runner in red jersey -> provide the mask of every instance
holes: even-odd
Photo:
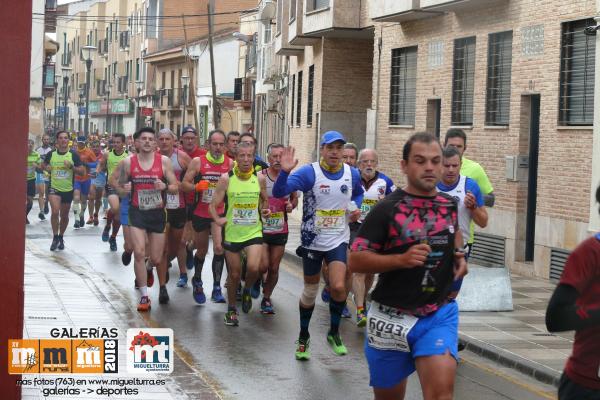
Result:
[[[214,302],[225,303],[220,284],[224,262],[224,251],[222,245],[222,229],[214,222],[209,213],[208,207],[211,202],[219,177],[230,170],[232,166],[231,160],[224,155],[225,145],[225,133],[220,130],[211,131],[208,138],[209,152],[204,156],[193,159],[184,177],[183,184],[184,191],[194,193],[196,199],[192,217],[192,224],[194,232],[194,243],[197,250],[194,259],[194,276],[192,280],[194,300],[199,304],[205,303],[206,299],[202,286],[201,273],[205,258],[208,251],[209,233],[212,235],[214,256],[212,261],[213,279],[213,289],[211,298]],[[224,204],[221,204],[217,211],[221,215],[224,211]]]
[[[150,262],[154,265],[160,265],[165,243],[165,232],[166,219],[164,190],[172,194],[179,194],[179,186],[172,167],[170,159],[156,152],[155,133],[152,128],[144,127],[133,136],[139,145],[139,152],[124,160],[122,166],[122,181],[128,181],[124,184],[119,182],[118,189],[122,194],[131,193],[131,203],[129,209],[129,222],[134,253],[134,260],[136,281],[142,296],[138,305],[138,311],[147,311],[151,308],[147,290],[147,275],[145,261],[146,252],[149,256]],[[162,285],[160,289],[160,297],[165,297],[166,286]],[[150,247],[146,250],[146,241]],[[166,177],[168,185],[164,182]]]
[[[180,277],[177,286],[184,287],[187,285],[187,273],[185,265],[186,257],[185,247],[181,243],[184,227],[186,223],[186,205],[183,191],[181,189],[178,194],[167,194],[166,200],[167,218],[167,242],[163,259],[159,268],[159,281],[161,286],[166,284],[168,271],[167,264],[177,256],[180,273]],[[190,157],[184,152],[174,148],[175,141],[176,137],[170,129],[165,128],[159,131],[158,138],[158,142],[160,153],[170,159],[174,173],[178,181],[181,182],[184,173],[191,161]],[[159,296],[159,301],[168,301],[168,297],[161,299]]]
[[[546,323],[548,331],[556,332],[576,330],[572,354],[568,360],[561,378],[558,394],[559,400],[576,400],[585,399],[596,400],[600,399],[600,232],[582,242],[570,255],[559,283],[549,303],[546,315]],[[600,185],[596,191],[596,201],[600,203]]]
[[[193,260],[194,238],[194,233],[191,222],[195,204],[195,196],[193,191],[185,194],[185,199],[187,211],[187,218],[182,239],[182,245],[186,250],[187,255],[186,262],[187,269],[191,269],[194,267]],[[191,159],[207,154],[207,150],[199,146],[199,143],[196,129],[191,126],[187,126],[183,128],[181,135],[181,147]]]

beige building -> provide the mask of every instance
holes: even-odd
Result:
[[[505,263],[518,273],[556,279],[562,269],[566,254],[588,235],[591,228],[590,200],[592,158],[598,159],[600,154],[592,154],[593,140],[595,37],[584,34],[585,27],[595,25],[596,3],[591,1],[547,1],[542,8],[538,2],[526,0],[484,1],[413,0],[413,1],[370,1],[369,13],[375,22],[375,47],[373,67],[373,136],[369,138],[380,153],[381,169],[402,183],[398,159],[403,143],[415,131],[428,131],[443,135],[449,127],[460,127],[468,136],[467,157],[482,163],[494,187],[496,206],[490,210],[489,226],[476,237],[477,262]]]

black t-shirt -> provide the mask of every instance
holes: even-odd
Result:
[[[455,234],[458,230],[458,218],[456,201],[450,196],[440,191],[435,197],[420,197],[409,194],[401,189],[398,189],[377,203],[365,219],[352,246],[352,251],[373,251],[384,254],[400,254],[406,252],[411,246],[421,243],[428,243],[432,250],[424,266],[412,268],[399,269],[380,274],[377,285],[372,294],[372,299],[384,305],[399,308],[417,315],[426,315],[436,310],[447,299],[454,277],[454,242]]]

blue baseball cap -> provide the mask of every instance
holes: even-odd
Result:
[[[78,136],[77,138],[77,142],[80,143],[85,143],[86,141],[86,137],[84,136]]]
[[[346,141],[344,137],[340,132],[334,131],[329,131],[325,133],[324,133],[321,139],[321,146],[324,145],[333,143],[339,141],[343,142],[345,145]]]

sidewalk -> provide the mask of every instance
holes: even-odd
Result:
[[[25,260],[25,282],[24,287],[25,299],[23,339],[51,338],[50,334],[51,328],[72,328],[76,331],[80,328],[118,328],[119,359],[117,376],[101,375],[65,374],[61,375],[35,374],[23,375],[23,378],[45,378],[50,379],[61,378],[88,379],[87,385],[76,385],[82,393],[74,397],[65,395],[65,398],[94,399],[109,398],[94,393],[101,386],[89,381],[98,378],[126,378],[160,379],[165,380],[165,385],[145,385],[129,386],[138,390],[138,395],[111,395],[110,399],[179,400],[195,398],[212,399],[220,398],[206,381],[181,358],[175,342],[174,372],[170,374],[129,375],[126,371],[126,334],[128,328],[147,327],[147,323],[116,290],[96,274],[90,272],[83,267],[65,262],[60,253],[49,256],[47,252],[40,249],[29,239],[26,243]],[[22,399],[27,400],[54,398],[63,398],[60,396],[43,397],[42,387],[22,387]],[[53,384],[44,388],[54,388]],[[59,388],[70,386],[58,385]]]
[[[512,274],[511,281],[514,311],[510,312],[460,312],[459,338],[465,343],[468,350],[503,365],[517,370],[542,382],[557,386],[565,363],[572,350],[574,332],[555,334],[548,333],[545,326],[545,310],[555,285],[546,280],[524,277]],[[301,268],[301,260],[295,255],[295,250],[300,244],[300,223],[301,213],[296,209],[289,219],[290,234],[284,258]]]

